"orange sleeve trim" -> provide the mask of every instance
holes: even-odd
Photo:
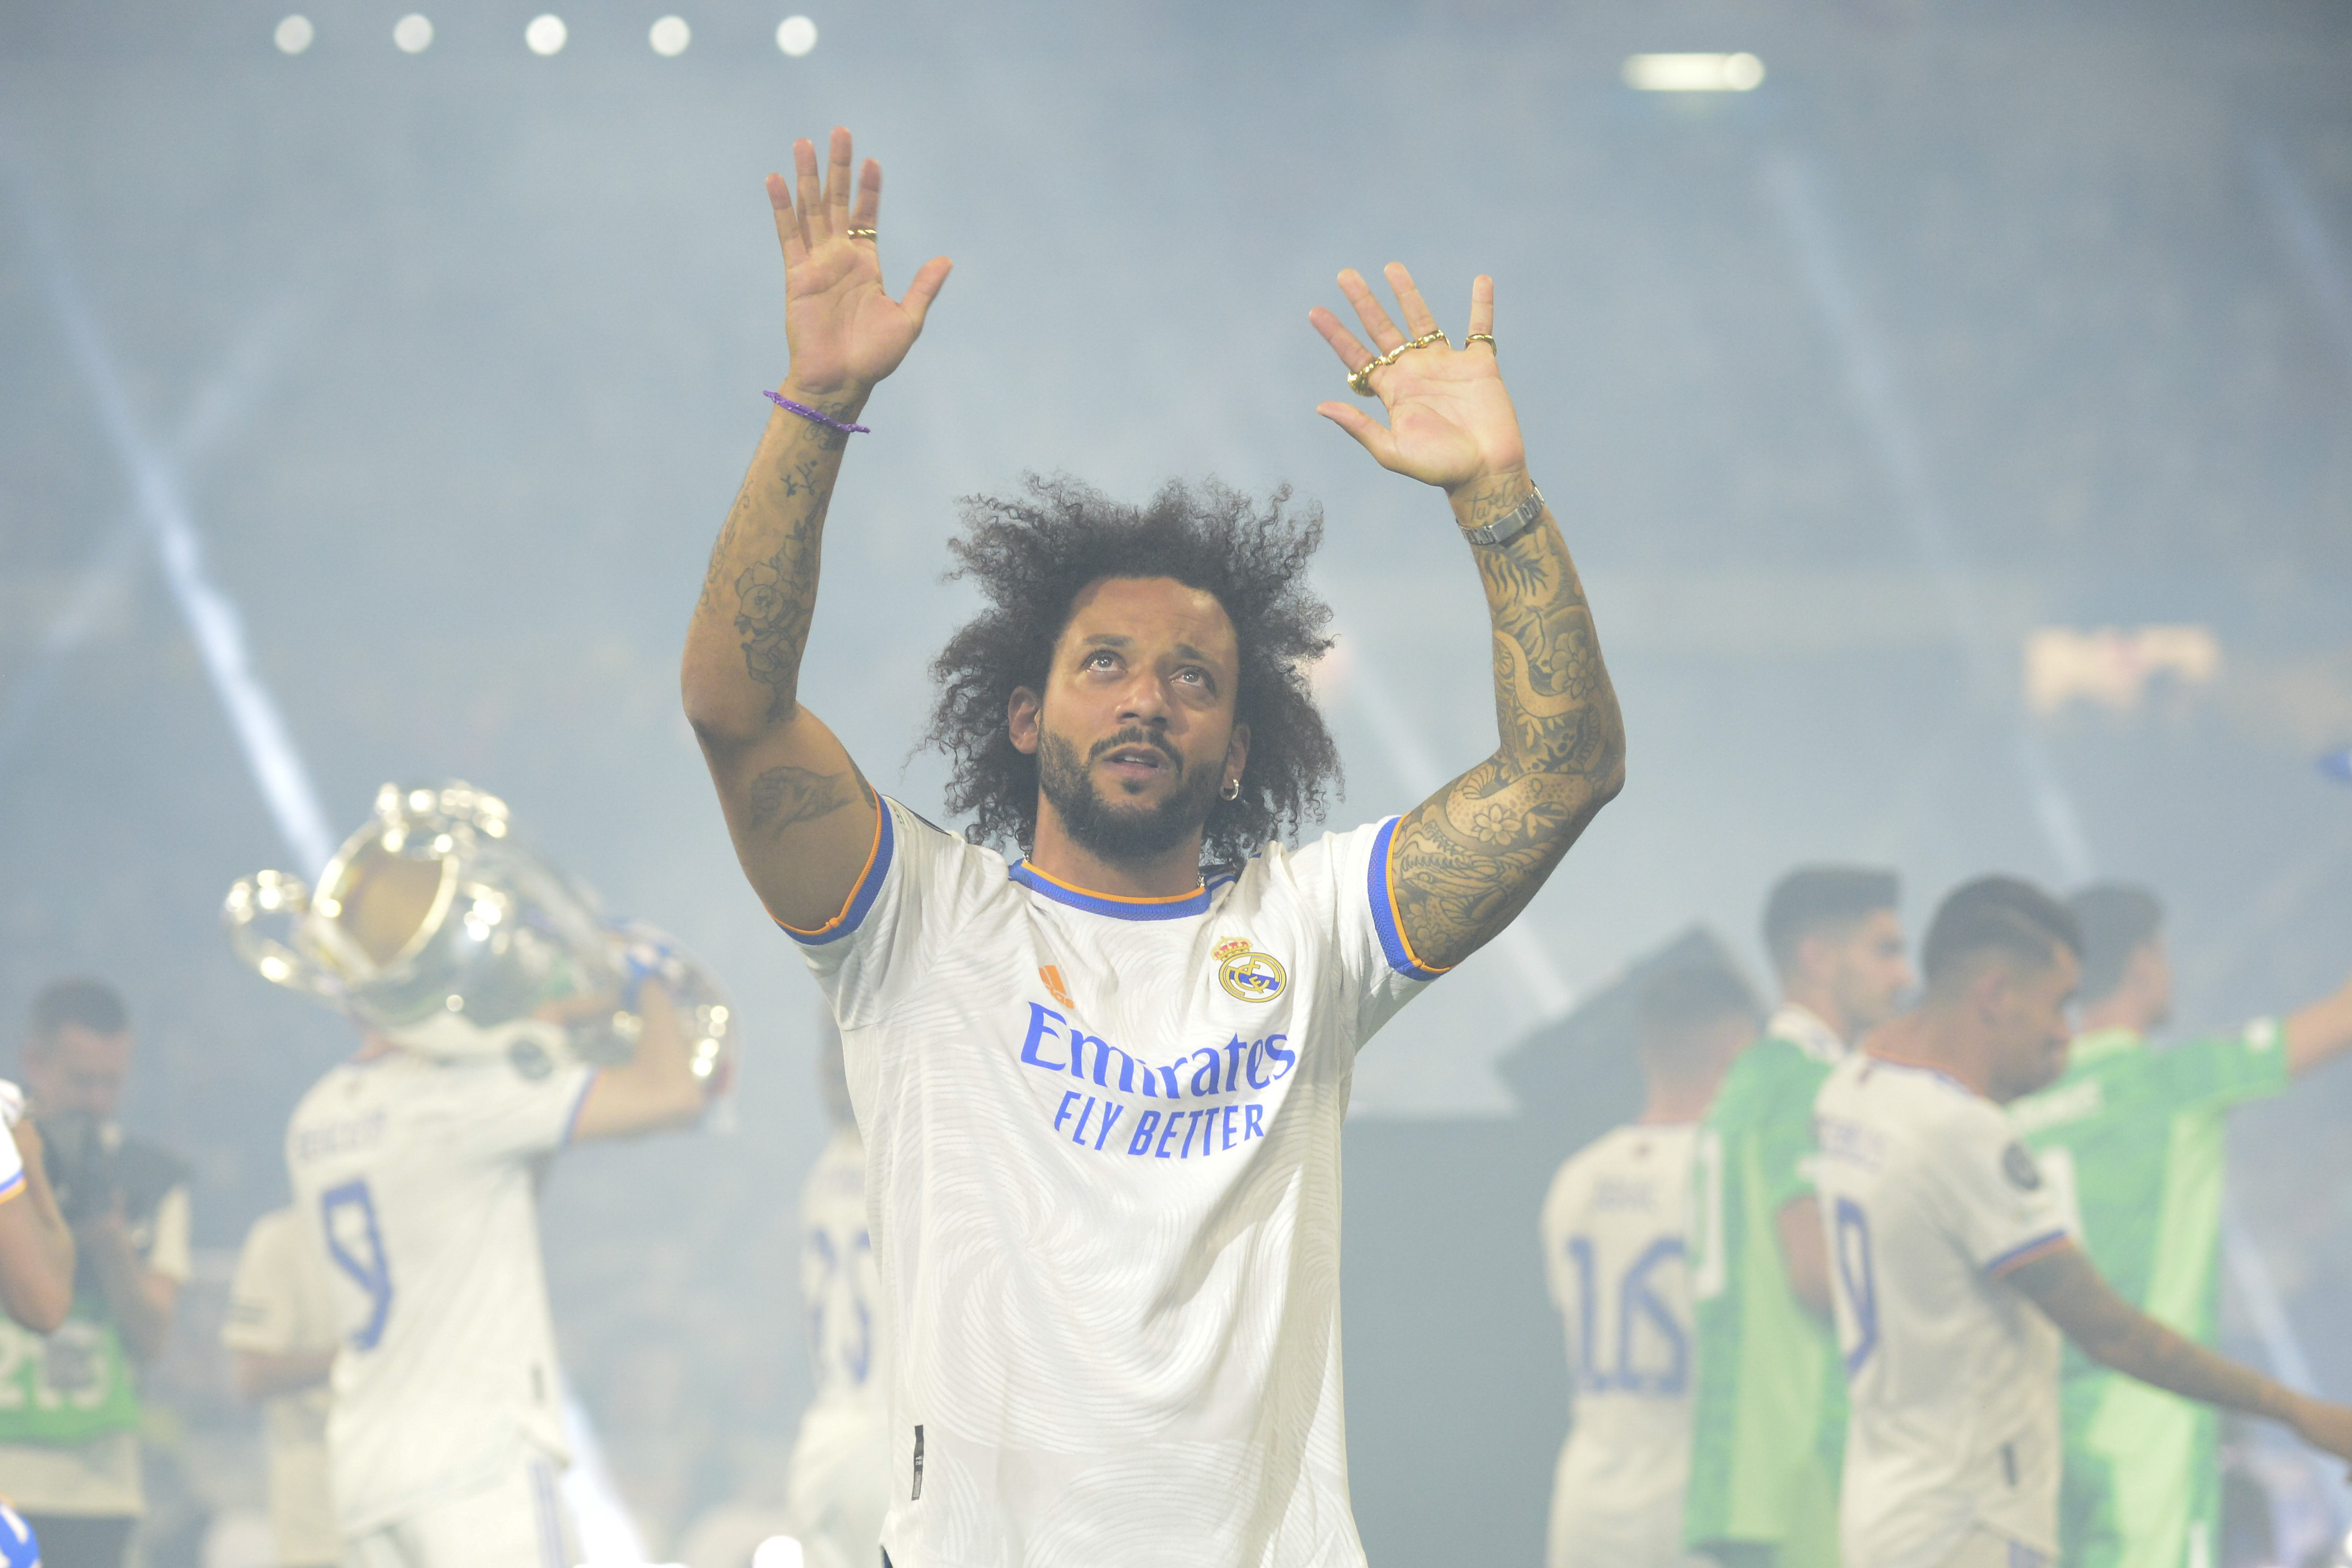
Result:
[[[1392,821],[1387,832],[1383,834],[1381,878],[1391,927],[1399,948],[1412,967],[1431,977],[1449,972],[1454,966],[1442,966],[1426,963],[1418,957],[1407,934],[1396,896],[1396,879],[1394,869],[1395,829],[1402,825],[1401,816]]]
[[[2003,1279],[2029,1264],[2074,1246],[2072,1237],[2061,1233],[2030,1244],[1995,1261],[1986,1271],[1994,1279]]]
[[[776,924],[792,935],[804,940],[820,938],[834,931],[848,920],[873,872],[884,841],[884,819],[890,808],[887,799],[877,793],[875,797],[876,812],[874,836],[861,869],[835,915],[820,927],[810,930],[795,927],[768,910]]]

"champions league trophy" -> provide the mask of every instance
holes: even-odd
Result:
[[[235,884],[222,913],[232,948],[268,981],[320,999],[369,1030],[430,1057],[508,1056],[527,1075],[539,1077],[565,1057],[600,1066],[628,1060],[643,1024],[636,999],[645,981],[657,980],[675,1002],[697,1079],[722,1089],[732,1074],[732,1012],[716,981],[662,932],[642,922],[606,919],[588,887],[511,837],[506,803],[459,780],[436,786],[384,784],[377,795],[373,819],[345,841],[323,871],[317,892],[289,873],[265,869]]]

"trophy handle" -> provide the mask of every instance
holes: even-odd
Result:
[[[606,921],[607,936],[625,981],[621,1015],[614,1021],[632,1042],[641,1024],[636,997],[647,980],[656,980],[669,992],[687,1036],[690,1069],[716,1108],[732,1093],[739,1035],[726,992],[705,966],[680,949],[667,933],[642,920],[622,919]]]
[[[291,938],[310,909],[310,889],[299,877],[274,870],[262,870],[236,883],[225,900],[221,916],[231,946],[240,959],[273,984],[340,1005],[341,985],[296,948]]]

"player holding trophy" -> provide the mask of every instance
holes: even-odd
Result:
[[[464,784],[382,790],[373,821],[349,838],[323,874],[318,896],[282,873],[263,873],[233,889],[226,912],[233,942],[265,977],[336,1003],[364,1032],[362,1050],[320,1079],[295,1110],[286,1144],[297,1214],[326,1265],[340,1344],[332,1362],[328,1435],[333,1496],[346,1568],[568,1568],[577,1561],[556,1480],[566,1461],[562,1392],[539,1244],[535,1196],[547,1158],[573,1142],[693,1125],[728,1079],[729,1011],[709,980],[649,928],[601,921],[587,889],[511,840],[504,803]]]

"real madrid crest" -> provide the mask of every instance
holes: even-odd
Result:
[[[1266,1003],[1282,994],[1288,981],[1283,965],[1269,954],[1253,950],[1247,938],[1234,938],[1217,944],[1212,952],[1219,961],[1218,980],[1225,993],[1244,1002]]]

